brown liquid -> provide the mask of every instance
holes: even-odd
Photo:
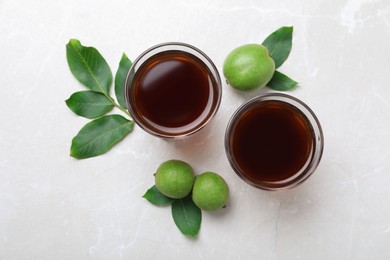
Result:
[[[237,121],[232,132],[232,155],[244,177],[256,184],[263,185],[270,183],[283,182],[298,173],[304,166],[311,155],[312,151],[313,131],[305,115],[293,106],[281,101],[264,101],[261,103],[256,104],[243,113]]]
[[[129,100],[135,104],[137,114],[143,122],[156,131],[172,133],[182,133],[190,130],[201,123],[209,117],[209,113],[216,104],[217,97],[214,92],[216,84],[210,76],[211,73],[206,65],[199,59],[193,55],[185,52],[177,51],[167,51],[155,55],[145,62],[136,73],[134,81],[134,85],[132,93],[127,93]]]

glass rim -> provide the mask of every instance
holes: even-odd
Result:
[[[135,59],[130,68],[125,79],[125,101],[129,112],[135,123],[148,133],[155,136],[166,139],[175,139],[187,137],[203,129],[215,115],[219,109],[222,98],[222,83],[220,75],[217,68],[211,58],[200,49],[188,43],[172,41],[173,42],[165,42],[157,44],[145,50]],[[218,91],[214,91],[216,98],[215,104],[202,122],[196,125],[188,131],[176,134],[170,134],[159,132],[154,130],[141,120],[137,112],[135,112],[129,99],[127,93],[132,87],[132,82],[136,74],[135,70],[137,65],[141,64],[157,54],[166,51],[180,51],[189,53],[197,57],[210,71],[209,75],[215,83],[214,88]],[[154,51],[157,53],[154,53],[144,61],[141,60]],[[155,51],[166,47],[171,47],[168,49],[159,51]],[[208,63],[204,62],[200,57],[204,58]],[[187,50],[193,50],[196,53],[192,53]],[[178,48],[185,48],[184,50]]]
[[[301,184],[311,176],[317,168],[321,160],[324,148],[324,137],[322,127],[317,117],[311,108],[299,99],[290,95],[282,93],[268,93],[262,95],[256,96],[250,99],[238,107],[230,118],[226,128],[224,140],[226,156],[234,172],[243,180],[247,183],[257,188],[265,190],[273,191],[293,188]],[[309,156],[305,165],[293,177],[293,178],[286,183],[278,183],[267,185],[256,183],[247,178],[245,175],[236,164],[232,155],[231,146],[231,138],[235,123],[239,120],[242,113],[252,106],[265,101],[278,101],[286,103],[293,106],[301,112],[306,117],[307,121],[313,132],[312,143],[313,141],[312,156]],[[297,104],[302,107],[297,107]]]

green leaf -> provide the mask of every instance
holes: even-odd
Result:
[[[182,199],[176,200],[172,203],[172,214],[174,221],[176,225],[183,234],[187,236],[196,236],[198,233],[201,225],[201,221],[202,217],[201,210],[194,204],[192,200],[191,195],[190,195]]]
[[[271,80],[267,83],[267,86],[272,89],[280,91],[285,91],[290,90],[296,86],[297,84],[297,82],[293,80],[284,74],[278,71],[275,71],[273,76]]]
[[[72,111],[78,115],[91,119],[101,116],[105,114],[111,110],[114,106],[113,104],[104,94],[92,91],[81,91],[75,93],[71,95],[69,99],[65,101],[67,105]]]
[[[117,72],[115,76],[115,91],[116,97],[118,102],[122,107],[127,108],[127,105],[125,99],[125,81],[129,70],[132,64],[132,63],[128,58],[124,52],[121,58]]]
[[[109,93],[109,89],[112,82],[112,74],[110,69],[107,63],[100,53],[96,49],[92,47],[86,47],[82,45],[79,40],[75,39],[71,39],[66,46],[66,51],[67,61],[70,69],[72,73],[78,81],[90,89],[95,91],[100,92],[107,94]]]
[[[163,206],[173,204],[171,203],[175,200],[164,195],[159,191],[155,185],[154,185],[144,194],[143,198],[147,199],[149,202],[157,206]]]
[[[268,49],[270,55],[273,59],[275,63],[275,68],[277,68],[281,66],[288,57],[292,47],[292,41],[293,27],[281,27],[281,28],[277,30],[267,37],[262,44],[263,45]]]
[[[71,147],[70,155],[76,158],[81,159],[97,156],[102,154],[109,150],[114,145],[124,138],[129,133],[133,130],[134,123],[119,115],[107,115],[92,121],[85,125],[73,139]]]

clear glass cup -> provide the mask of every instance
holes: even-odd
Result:
[[[321,159],[324,147],[324,141],[323,132],[319,120],[311,109],[304,103],[298,99],[289,95],[278,93],[272,93],[254,97],[239,107],[232,116],[228,124],[225,134],[225,148],[228,160],[236,174],[246,182],[251,185],[264,190],[276,190],[289,189],[298,186],[311,176],[319,164]],[[302,129],[307,129],[307,144],[307,156],[303,157],[298,157],[302,162],[298,168],[294,168],[292,172],[287,177],[275,178],[267,176],[267,173],[256,171],[256,168],[248,168],[245,164],[245,157],[242,157],[248,144],[246,137],[238,136],[245,134],[247,130],[239,130],[244,126],[248,128],[244,120],[249,120],[251,111],[258,111],[259,115],[269,112],[262,112],[265,108],[270,109],[287,109],[286,111],[292,115],[297,116],[299,124],[305,124],[305,128],[300,125],[296,125]],[[282,140],[278,145],[276,152],[272,151],[273,155],[268,157],[275,161],[266,161],[272,170],[272,164],[283,160],[278,151],[284,151],[283,146],[290,141],[278,138],[285,138],[281,132],[286,131],[277,131],[273,137],[273,129],[268,132],[268,136],[255,137],[266,145],[257,147],[257,150],[247,154],[256,158],[255,156],[262,156],[272,146],[273,140]],[[300,138],[292,141],[298,145],[302,142]],[[269,127],[266,125],[261,125],[259,121],[260,127]],[[276,169],[284,166],[275,165]],[[269,120],[273,121],[272,114]],[[289,116],[285,117],[289,120]],[[279,147],[281,143],[283,147]],[[255,161],[252,165],[256,165]],[[288,149],[291,147],[284,147]]]
[[[221,102],[222,88],[220,76],[217,69],[210,58],[199,49],[186,43],[174,42],[160,44],[150,48],[141,54],[134,62],[128,73],[125,85],[125,97],[129,112],[137,124],[148,133],[161,138],[169,139],[186,137],[202,129],[212,118],[216,113]],[[176,83],[183,87],[183,91],[179,89],[175,92],[169,89],[169,85],[176,85]],[[199,89],[196,85],[199,80]],[[188,100],[183,102],[183,97]],[[170,82],[164,85],[165,81]]]

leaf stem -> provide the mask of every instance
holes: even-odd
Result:
[[[111,96],[107,95],[104,93],[109,100],[111,101],[113,105],[123,112],[130,117],[131,117],[129,112],[124,108],[117,103],[115,101]]]
[[[128,111],[124,108],[118,104],[116,103],[114,103],[114,106],[121,110],[123,112],[130,117],[130,115]]]

